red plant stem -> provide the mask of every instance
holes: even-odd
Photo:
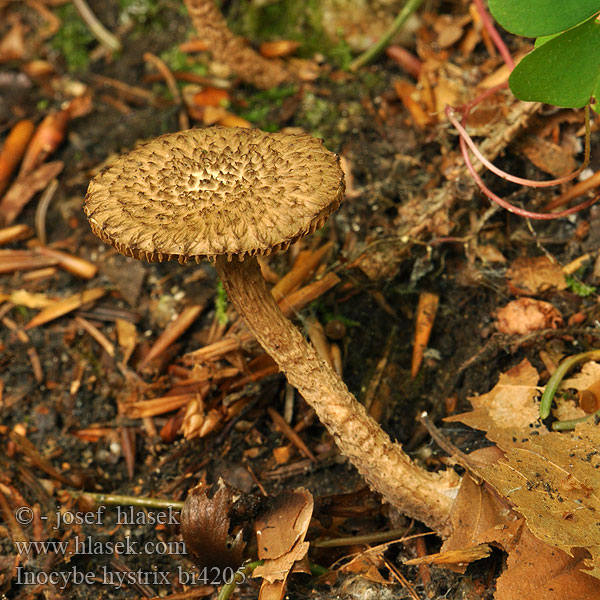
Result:
[[[580,168],[568,176],[553,180],[543,181],[536,181],[513,176],[498,168],[483,156],[467,132],[464,126],[471,110],[486,98],[498,90],[507,86],[509,82],[505,82],[487,90],[470,102],[462,107],[462,124],[454,115],[454,108],[447,106],[445,112],[448,118],[458,131],[460,138],[459,142],[462,154],[469,172],[480,189],[488,198],[512,213],[525,218],[541,220],[550,220],[563,217],[577,212],[590,206],[596,202],[600,196],[596,196],[568,209],[551,214],[530,211],[517,207],[493,193],[484,183],[471,162],[468,151],[468,147],[485,167],[501,178],[520,185],[537,188],[554,186],[571,180],[579,175],[589,163],[590,145],[589,122],[589,111],[586,121],[586,142],[584,163]],[[483,24],[507,66],[513,71],[515,65],[514,61],[506,46],[495,28],[482,0],[473,0]]]
[[[460,138],[460,147],[468,170],[480,189],[488,198],[507,210],[512,213],[525,218],[540,220],[551,220],[564,217],[573,214],[590,206],[596,202],[600,196],[598,195],[566,210],[554,213],[542,213],[529,211],[518,207],[501,198],[492,192],[483,182],[479,175],[476,171],[468,155],[467,145],[462,135]]]
[[[483,0],[474,0],[474,3],[478,11],[484,27],[487,31],[494,44],[498,50],[504,61],[511,71],[514,69],[515,63],[507,47],[493,24],[489,14],[486,9],[483,3]]]
[[[569,175],[555,179],[543,181],[537,181],[518,177],[510,174],[500,169],[482,155],[462,124],[456,118],[452,107],[447,106],[445,111],[448,118],[458,131],[460,135],[474,154],[486,168],[498,176],[510,182],[525,186],[536,188],[552,187],[570,181],[579,175],[586,167],[589,161],[589,136],[586,136],[586,154],[584,162],[578,169]],[[469,109],[463,109],[463,123],[465,122]],[[471,107],[477,102],[473,102],[466,106]]]

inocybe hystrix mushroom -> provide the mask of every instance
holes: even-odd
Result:
[[[287,378],[313,408],[338,445],[371,486],[396,508],[441,533],[448,532],[448,517],[459,479],[453,472],[431,473],[417,466],[367,413],[335,372],[322,360],[293,324],[283,315],[263,279],[256,257],[287,248],[291,243],[321,227],[342,200],[345,187],[338,157],[326,149],[320,141],[306,134],[296,135],[235,128],[210,128],[163,135],[121,156],[94,178],[87,192],[84,209],[94,233],[125,255],[150,261],[177,260],[182,263],[207,258],[214,264],[234,306],[265,350],[271,355]]]

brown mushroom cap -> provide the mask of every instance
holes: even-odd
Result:
[[[344,193],[343,173],[337,156],[327,150],[321,141],[306,134],[268,133],[254,129],[212,127],[207,129],[194,129],[161,136],[118,158],[95,177],[89,185],[84,208],[94,233],[126,255],[150,261],[201,259],[222,255],[243,257],[276,252],[322,226],[330,214],[338,208]]]

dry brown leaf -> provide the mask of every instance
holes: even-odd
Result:
[[[305,558],[310,544],[304,540],[312,515],[314,503],[312,495],[306,490],[301,488],[292,492],[284,492],[275,498],[272,508],[255,523],[259,558],[264,560],[264,564],[254,569],[253,576],[263,578],[259,600],[279,600],[285,594],[285,582],[295,563]]]
[[[501,500],[495,492],[485,485],[477,485],[470,476],[465,476],[462,480],[458,495],[451,512],[452,533],[445,541],[441,550],[443,555],[452,552],[467,552],[472,549],[472,554],[465,554],[452,557],[454,566],[448,565],[453,570],[464,573],[467,564],[489,554],[489,547],[484,543],[490,541],[490,531],[498,532],[504,530],[509,531],[509,525],[518,519],[518,515],[508,508],[505,501]],[[469,458],[475,459],[478,454],[480,460],[486,455],[485,463],[495,462],[502,453],[495,448],[487,448],[470,453]]]
[[[435,564],[445,566],[449,568],[456,567],[462,573],[466,568],[468,564],[486,557],[490,555],[491,551],[491,547],[487,544],[480,544],[468,548],[456,550],[450,550],[413,559],[407,561],[403,564],[410,565]]]
[[[560,421],[576,419],[585,417],[587,413],[581,409],[573,399],[568,398],[557,395],[554,399],[555,407],[553,406],[551,410],[553,417]]]
[[[524,137],[521,143],[517,145],[517,149],[523,153],[534,165],[543,171],[555,177],[560,177],[567,176],[576,169],[576,163],[572,154],[567,149],[537,135],[529,135]]]
[[[567,389],[571,388],[579,391],[587,389],[600,380],[600,363],[589,361],[583,365],[580,372],[573,377],[568,379],[564,379],[561,384],[560,389]]]
[[[519,364],[500,376],[497,385],[489,392],[480,396],[469,399],[474,410],[470,412],[452,416],[444,420],[448,422],[461,422],[473,428],[487,431],[487,437],[498,444],[503,448],[509,447],[516,432],[531,425],[538,424],[539,420],[539,407],[535,400],[539,394],[537,386],[539,377],[537,371],[526,358]]]
[[[465,27],[471,20],[470,15],[466,14],[461,16],[458,18],[448,15],[441,15],[434,21],[433,28],[437,35],[437,44],[439,48],[447,48],[453,45],[463,36]]]
[[[480,260],[485,263],[505,263],[506,259],[504,256],[496,246],[489,244],[478,244],[475,248],[475,252]]]
[[[511,291],[516,295],[532,295],[552,289],[563,290],[567,286],[562,267],[556,262],[545,256],[537,257],[522,257],[515,260],[508,269],[506,274]]]
[[[592,361],[584,364],[580,372],[571,378],[563,380],[559,388],[561,390],[574,389],[578,391],[588,390],[591,387],[600,382],[600,364]],[[569,420],[583,417],[587,414],[573,399],[557,394],[554,399],[556,407],[552,409],[553,416],[559,420]]]
[[[496,582],[495,600],[522,600],[528,598],[535,600],[600,600],[600,581],[580,570],[583,565],[584,553],[577,550],[572,557],[558,549],[543,543],[523,527],[509,553],[506,569]]]
[[[506,454],[498,460],[498,450],[485,449],[469,455],[478,473],[500,494],[509,501],[516,512],[524,517],[528,527],[520,527],[521,519],[489,490],[465,477],[451,516],[454,531],[441,550],[467,548],[477,543],[497,543],[509,553],[508,569],[498,582],[496,599],[501,600],[521,600],[524,596],[544,600],[576,600],[600,597],[600,523],[597,516],[600,510],[600,430],[594,422],[581,423],[573,433],[549,432],[537,419],[538,410],[536,396],[537,373],[526,360],[508,372],[501,375],[499,383],[488,394],[471,399],[474,411],[446,419],[452,421],[458,420],[485,431],[488,438],[496,443]],[[586,387],[597,368],[588,366],[577,382],[566,381],[569,386]]]
[[[557,309],[550,303],[525,297],[510,302],[504,307],[498,310],[496,327],[500,333],[523,335],[533,331],[550,328],[554,329],[563,323],[562,317]]]
[[[13,222],[25,206],[36,193],[46,188],[50,181],[60,173],[64,165],[62,161],[53,161],[42,165],[32,172],[24,176],[20,176],[15,180],[2,199],[0,203],[0,221],[3,221],[4,225],[8,225]]]
[[[340,572],[357,574],[373,582],[384,584],[391,583],[381,575],[379,569],[384,568],[385,564],[382,555],[385,550],[382,549],[376,552],[372,551],[364,552],[355,557],[349,562],[339,569]]]
[[[518,447],[504,446],[506,457],[490,467],[482,469],[484,478],[515,506],[516,510],[526,518],[528,527],[536,537],[575,556],[576,549],[581,548],[589,550],[590,558],[584,560],[590,574],[600,578],[600,482],[600,430],[594,422],[587,422],[578,426],[574,432],[566,433],[554,432],[541,436],[534,430],[528,437],[520,438],[525,430],[515,433]]]
[[[181,534],[189,552],[200,567],[218,567],[222,569],[226,567],[236,569],[242,564],[242,555],[245,544],[243,540],[243,530],[238,531],[234,538],[230,531],[231,525],[230,520],[234,498],[234,489],[220,478],[216,490],[212,494],[210,486],[198,485],[190,490],[184,504],[181,514]]]

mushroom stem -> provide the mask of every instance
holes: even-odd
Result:
[[[229,261],[225,255],[215,258],[215,266],[231,301],[261,345],[272,357],[290,382],[313,408],[336,442],[340,450],[353,464],[373,489],[380,493],[384,499],[404,514],[419,520],[442,535],[448,535],[450,530],[449,517],[451,507],[458,488],[459,478],[454,472],[431,473],[417,466],[403,451],[401,445],[392,442],[389,437],[349,391],[341,379],[318,355],[293,324],[284,316],[267,287],[255,256],[241,261],[235,258]]]
[[[215,0],[184,0],[191,20],[195,27],[200,38],[208,43],[208,47],[213,57],[218,61],[227,65],[242,79],[262,89],[269,89],[285,82],[294,82],[297,78],[280,59],[267,59],[252,49],[245,40],[233,34],[229,29],[226,21],[215,4]]]

